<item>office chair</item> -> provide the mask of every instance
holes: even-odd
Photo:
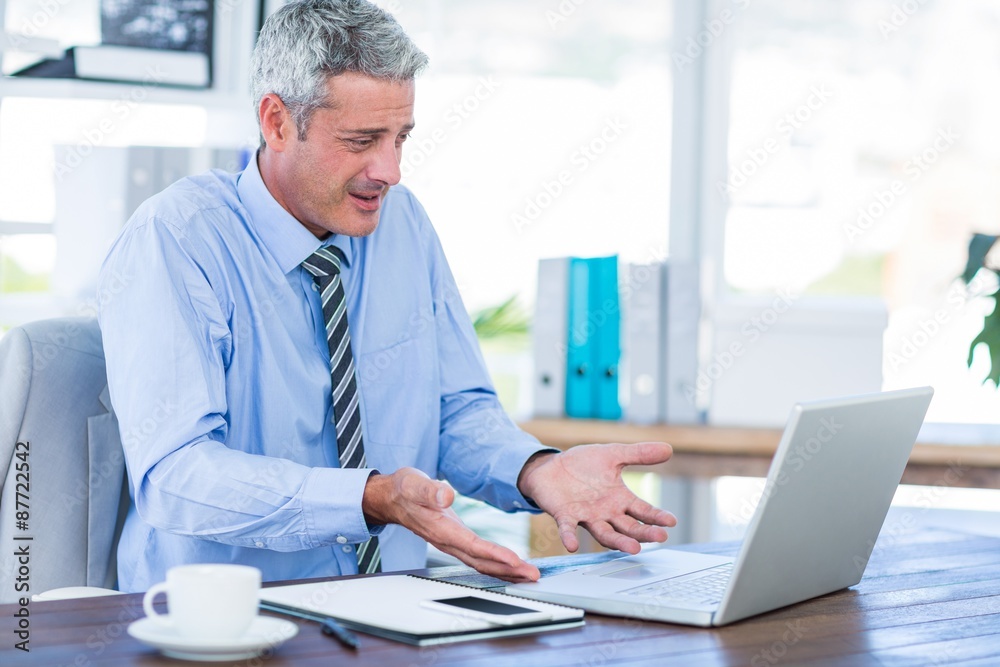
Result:
[[[117,421],[111,410],[100,328],[95,318],[77,317],[38,321],[10,330],[0,341],[0,604],[56,588],[75,586],[114,588],[117,580],[116,549],[129,500],[124,481],[124,458]]]

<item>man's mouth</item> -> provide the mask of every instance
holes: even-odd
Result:
[[[361,192],[352,192],[349,194],[361,209],[371,211],[379,209],[381,193],[380,191],[378,192],[371,193]]]
[[[362,210],[369,211],[377,211],[382,198],[382,192],[350,192],[351,197]]]

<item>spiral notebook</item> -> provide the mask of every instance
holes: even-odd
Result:
[[[557,604],[519,598],[504,594],[412,575],[388,575],[263,588],[260,593],[261,609],[282,612],[306,612],[315,616],[333,618],[349,629],[413,645],[422,646],[529,634],[577,627],[584,625],[583,610]]]

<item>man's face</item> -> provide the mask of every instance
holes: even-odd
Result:
[[[413,127],[414,81],[390,82],[355,73],[345,73],[329,79],[327,83],[328,100],[332,100],[336,106],[317,109],[311,118],[304,142],[292,135],[280,156],[281,171],[278,201],[311,232],[322,238],[329,232],[358,237],[370,234],[377,228],[382,200],[391,185],[399,183],[402,146]]]

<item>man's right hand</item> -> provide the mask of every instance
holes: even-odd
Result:
[[[454,500],[454,491],[446,484],[432,480],[424,472],[411,468],[403,468],[390,475],[373,474],[367,481],[362,502],[362,508],[369,525],[400,524],[444,552],[453,556],[482,573],[513,582],[535,581],[541,576],[537,568],[521,559],[512,551],[481,538],[464,525],[451,507]]]

